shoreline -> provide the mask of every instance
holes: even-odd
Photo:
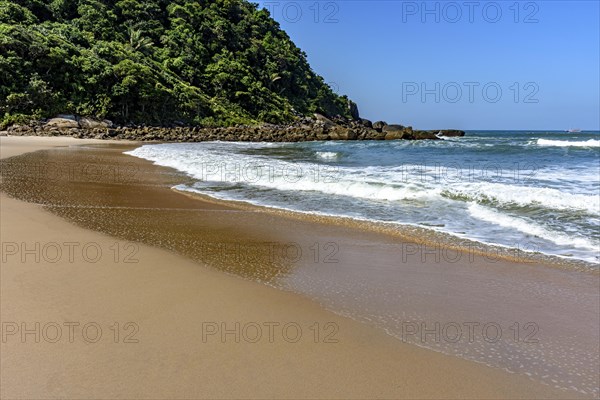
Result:
[[[516,263],[522,262],[539,264],[545,267],[556,268],[568,271],[576,271],[600,276],[600,264],[587,261],[538,252],[521,252],[517,249],[496,244],[481,242],[474,239],[464,238],[450,233],[416,225],[359,219],[345,216],[323,214],[259,205],[244,201],[220,199],[209,195],[171,188],[176,192],[203,201],[226,205],[245,210],[254,210],[300,220],[304,219],[318,223],[322,223],[354,228],[372,232],[377,232],[419,245],[434,247],[444,251],[451,250],[470,256],[481,256],[491,260],[506,261]],[[511,254],[517,252],[517,256]]]
[[[438,222],[439,225],[420,224],[418,220],[411,219],[415,223],[407,222],[392,222],[395,218],[362,218],[352,214],[350,208],[341,212],[336,212],[331,206],[322,208],[317,205],[302,207],[303,202],[292,202],[270,201],[262,195],[255,196],[250,192],[242,196],[235,194],[229,197],[226,189],[224,197],[212,187],[205,191],[196,189],[193,180],[192,184],[174,185],[173,189],[185,195],[197,196],[203,200],[223,204],[231,204],[240,209],[255,210],[267,210],[278,215],[288,215],[293,218],[304,218],[319,222],[355,227],[361,229],[385,233],[392,236],[421,245],[431,245],[446,251],[460,251],[464,253],[483,256],[494,259],[518,262],[535,263],[559,268],[590,272],[594,274],[600,273],[600,260],[596,251],[586,242],[585,252],[579,249],[576,244],[570,249],[562,247],[560,242],[534,231],[519,229],[520,236],[511,243],[499,234],[497,239],[488,235],[479,235],[477,230],[469,230],[463,226],[447,228],[446,221]],[[171,160],[161,160],[157,155],[152,156],[152,145],[144,146],[149,148],[148,152],[128,152],[128,154],[151,162],[158,161],[158,165],[186,174],[186,170],[194,175],[194,167],[184,165],[177,170],[178,166]],[[549,247],[545,243],[528,247],[521,242],[538,235],[550,243]],[[227,146],[218,142],[207,144],[210,154],[212,145]],[[556,248],[552,247],[553,242],[558,244]],[[230,184],[241,178],[236,177]],[[329,212],[319,212],[325,208]],[[326,153],[327,157],[334,153]],[[173,149],[181,148],[174,145]],[[274,145],[278,150],[280,145]],[[320,156],[322,150],[316,153]],[[280,149],[287,149],[286,145]],[[341,142],[334,146],[340,146]]]
[[[492,243],[488,243],[456,235],[450,232],[446,232],[426,227],[402,223],[391,223],[354,218],[348,216],[321,214],[254,204],[248,201],[236,200],[225,200],[205,194],[182,190],[173,187],[172,190],[182,195],[198,199],[202,201],[249,211],[268,212],[277,215],[299,220],[304,219],[318,223],[332,224],[344,227],[348,227],[380,233],[422,246],[431,246],[443,251],[454,251],[471,256],[480,256],[490,260],[505,261],[517,263],[528,263],[566,270],[572,270],[600,276],[600,264],[589,261],[539,252],[520,251],[519,249]],[[141,142],[128,140],[84,139],[76,138],[74,144],[81,139],[95,145],[127,145],[138,147],[148,144],[160,144],[168,142]],[[38,136],[14,136],[25,138],[44,138],[49,141],[54,137]],[[170,167],[159,166],[159,168],[172,171],[176,174],[185,174],[175,169]],[[152,162],[142,158],[126,154],[126,156],[147,162]]]
[[[368,354],[372,354],[376,349],[381,348],[384,353],[377,353],[380,354],[384,354],[391,351],[395,354],[400,349],[404,349],[405,352],[411,349],[420,355],[416,357],[416,361],[412,359],[417,365],[426,359],[430,360],[425,363],[430,366],[431,366],[430,362],[434,360],[436,363],[440,363],[447,365],[457,362],[461,364],[460,369],[464,369],[467,366],[472,366],[472,368],[468,368],[468,374],[471,378],[480,374],[484,375],[489,374],[497,377],[492,379],[494,382],[491,387],[487,387],[478,383],[473,382],[472,379],[469,379],[470,383],[469,384],[477,387],[472,397],[506,397],[504,396],[513,397],[518,396],[527,397],[538,396],[534,393],[539,393],[540,397],[554,396],[558,398],[563,397],[567,392],[571,396],[580,396],[582,395],[571,392],[557,391],[545,385],[541,385],[534,380],[518,375],[507,373],[496,368],[488,369],[487,367],[483,368],[479,365],[474,365],[469,361],[464,360],[455,357],[445,356],[439,353],[431,354],[431,350],[426,350],[420,349],[423,353],[418,352],[412,345],[402,343],[394,338],[388,338],[392,341],[389,341],[380,335],[381,334],[387,337],[387,335],[379,330],[362,323],[352,321],[352,322],[347,321],[346,318],[336,316],[325,317],[334,319],[340,323],[339,321],[343,321],[351,327],[349,329],[362,332],[366,331],[370,332],[369,335],[372,335],[378,338],[374,343],[370,343],[369,349],[366,349]],[[427,384],[433,386],[429,388],[422,387],[418,384],[414,385],[417,388],[409,389],[407,387],[413,385],[412,383],[402,379],[403,384],[407,385],[400,390],[396,390],[388,393],[387,395],[382,392],[378,395],[374,394],[374,392],[361,392],[364,394],[356,394],[359,392],[353,392],[347,388],[343,388],[351,391],[348,392],[339,392],[340,388],[334,385],[337,391],[329,392],[334,394],[326,397],[337,397],[342,396],[347,397],[350,393],[355,394],[359,397],[363,397],[371,395],[374,395],[382,397],[437,397],[444,396],[453,397],[452,395],[447,393],[452,393],[451,389],[454,385],[453,381],[456,377],[450,376],[457,372],[455,368],[452,368],[452,373],[448,372],[445,368],[441,368],[441,371],[445,371],[443,376],[437,375],[432,382],[430,379]],[[181,200],[177,203],[185,203],[185,207],[189,207],[190,212],[196,212],[197,209],[193,207],[201,207],[206,210],[210,210],[210,213],[200,214],[203,215],[218,214],[219,210],[223,211],[223,209],[232,208],[232,204],[226,204],[219,207],[211,207],[205,203],[208,202],[196,199],[195,199],[189,202]],[[308,315],[313,315],[310,313],[316,313],[320,306],[314,303],[314,300],[304,299],[296,293],[291,293],[281,292],[285,294],[276,295],[289,299],[292,308],[286,308],[287,312],[294,312],[297,302],[312,304],[310,307],[312,307]],[[274,297],[275,295],[272,288],[267,288],[263,285],[254,286],[255,284],[246,280],[240,280],[231,276],[225,275],[218,271],[213,271],[208,274],[221,277],[222,281],[235,282],[240,281],[240,286],[242,281],[251,285],[259,291],[258,287],[265,288],[260,290],[261,292],[268,293],[272,293]],[[278,228],[274,226],[270,228],[276,228],[274,232],[272,232],[261,230],[256,231],[255,226],[252,231],[257,235],[259,242],[269,240],[273,237],[278,237],[278,233],[282,233],[281,229],[286,232],[285,227]],[[322,221],[326,226],[319,228],[324,230],[324,236],[336,237],[331,235],[335,229],[330,227],[331,224],[327,221]],[[214,217],[217,219],[215,223],[222,228],[228,229],[229,224],[225,217]],[[193,265],[197,267],[199,263],[188,261],[180,256],[175,256],[182,261],[178,261],[178,263],[184,264],[192,266]],[[244,215],[244,218],[249,218],[249,222],[255,221],[255,218],[261,218],[252,215],[247,217],[245,213],[240,213],[240,215]],[[364,241],[363,235],[357,236],[353,234],[350,234],[350,240],[358,243],[355,239],[359,237]],[[511,388],[510,393],[501,391],[506,389],[502,389],[499,393],[498,391],[494,392],[495,389],[500,387]],[[173,197],[165,194],[164,204],[166,204],[172,201]],[[177,224],[181,221],[185,221],[185,218],[181,220],[179,218],[173,219],[173,215],[170,218],[172,222]],[[393,362],[391,364],[387,363],[388,367],[398,368],[400,365]],[[292,397],[299,397],[297,393],[308,393],[300,391],[288,394]],[[26,203],[21,203],[15,200],[11,200],[10,202],[16,202],[10,206],[18,207],[18,204],[24,204]],[[469,396],[463,393],[465,392],[457,391],[455,396]],[[302,222],[299,226],[316,226],[312,225],[308,222]],[[165,252],[165,250],[158,250],[154,249],[153,252],[157,255],[160,253]],[[59,218],[55,216],[48,214],[47,217],[51,217],[52,221]],[[3,144],[2,157],[5,157],[6,149]],[[493,267],[485,264],[483,270],[486,270]],[[326,313],[322,315],[329,315],[330,313],[326,311],[320,311],[317,313]],[[372,377],[372,372],[358,379],[365,379],[367,375]],[[63,222],[62,226],[73,226],[66,222]],[[268,349],[262,348],[261,352],[269,353]],[[372,367],[377,368],[379,374],[381,374],[381,365],[378,367]],[[30,205],[26,208],[41,208],[38,206],[34,206]],[[275,217],[268,216],[264,216],[270,221]],[[183,198],[188,196],[182,196],[178,193],[174,193],[179,197]],[[310,396],[314,397],[318,396],[316,391]],[[440,384],[439,382],[434,384],[433,382],[439,380],[444,381]],[[388,372],[382,372],[386,376],[390,376]],[[420,378],[414,376],[410,379],[415,379],[419,380]],[[113,195],[117,195],[117,192],[110,191]],[[226,235],[228,237],[232,237],[231,232]],[[94,235],[100,235],[102,234],[91,232]],[[165,169],[155,167],[154,170]],[[124,182],[123,186],[127,186],[128,182]],[[202,305],[196,302],[196,306],[200,306]],[[76,228],[77,231],[81,231],[81,228]],[[345,366],[346,369],[351,368],[350,366]],[[173,250],[167,253],[171,255]],[[2,278],[2,282],[6,282],[6,280]],[[284,345],[281,349],[287,349]],[[202,270],[203,272],[206,268],[204,266]],[[6,198],[3,192],[2,197]],[[301,381],[300,386],[304,387]],[[172,288],[176,291],[176,286]],[[296,390],[301,390],[299,386]],[[146,248],[146,245],[140,245]],[[494,379],[498,379],[500,381],[495,381]],[[486,385],[490,384],[488,380]],[[380,388],[371,388],[375,390]],[[225,395],[225,397],[231,397],[231,395],[229,396]],[[0,140],[4,141],[5,137]],[[91,231],[85,230],[86,233]],[[107,282],[111,285],[114,283]],[[169,191],[174,192],[170,188]],[[235,240],[235,236],[233,236],[233,240]],[[197,272],[195,267],[193,270]],[[276,291],[274,292],[280,293],[280,291]],[[338,354],[337,350],[334,354]],[[272,357],[274,353],[270,353]],[[337,365],[337,369],[341,366]],[[356,385],[352,387],[356,389]],[[214,396],[215,392],[211,392]],[[291,267],[296,268],[296,265]],[[207,396],[212,397],[212,396],[204,394]],[[370,234],[366,236],[371,237]],[[47,214],[46,211],[42,212]],[[79,141],[75,141],[76,144]],[[234,205],[233,208],[237,208]],[[278,218],[277,221],[281,221]],[[352,350],[356,352],[356,349]],[[339,355],[335,356],[339,358]],[[394,377],[394,374],[390,375]],[[291,383],[287,381],[289,385]],[[423,390],[420,393],[419,390]],[[431,393],[428,395],[425,393]],[[364,372],[361,368],[362,373]],[[251,224],[246,226],[251,226]],[[5,310],[3,309],[3,314]],[[324,360],[319,361],[323,362]],[[3,203],[4,205],[4,198]]]

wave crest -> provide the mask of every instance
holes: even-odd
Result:
[[[544,146],[549,147],[547,146],[564,147],[600,147],[600,140],[590,139],[586,141],[575,141],[557,140],[541,139],[537,139],[537,146]]]

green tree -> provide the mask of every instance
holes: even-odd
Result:
[[[311,68],[304,54],[266,11],[244,0],[48,0],[0,0],[0,107],[1,125],[29,118],[49,117],[61,113],[71,113],[112,119],[120,123],[140,123],[165,124],[180,121],[190,124],[226,125],[239,123],[276,122],[292,121],[296,112],[304,114],[319,112],[329,115],[348,115],[347,98],[336,95]]]

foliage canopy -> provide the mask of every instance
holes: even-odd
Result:
[[[293,120],[295,115],[315,113],[349,116],[347,97],[336,95],[320,76],[311,69],[304,54],[263,8],[243,0],[0,0],[0,126],[32,118],[43,118],[65,113],[111,119],[119,123],[169,124],[175,122],[191,125],[211,126],[261,122],[281,123]]]

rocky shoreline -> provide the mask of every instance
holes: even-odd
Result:
[[[313,118],[303,117],[288,125],[278,125],[266,124],[250,126],[242,125],[227,127],[197,127],[175,126],[168,127],[146,126],[117,126],[106,120],[102,121],[71,115],[63,115],[44,121],[38,121],[25,125],[12,125],[0,135],[23,136],[69,136],[77,138],[85,138],[118,140],[182,142],[223,141],[261,142],[290,142],[340,140],[441,140],[440,136],[464,136],[465,132],[458,130],[414,130],[411,126],[393,125],[380,121],[374,123],[365,119],[349,120],[342,118],[329,118],[315,113]]]

